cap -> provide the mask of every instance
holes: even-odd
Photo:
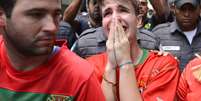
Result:
[[[200,2],[199,0],[175,0],[174,5],[175,3],[176,7],[180,8],[181,7],[185,4],[187,3],[191,4],[195,7],[199,6]]]

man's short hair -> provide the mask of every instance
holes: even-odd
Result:
[[[4,11],[8,19],[9,17],[10,19],[12,11],[14,7],[17,0],[0,0],[0,6]]]
[[[127,0],[131,2],[133,6],[134,7],[135,13],[137,15],[139,14],[139,0]],[[99,6],[101,8],[104,4],[103,4],[105,0],[98,0],[98,4]],[[117,0],[117,1],[121,1],[121,0]],[[123,1],[123,0],[122,0]]]

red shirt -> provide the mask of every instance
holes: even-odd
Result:
[[[182,101],[200,101],[201,97],[201,91],[200,93],[201,87],[201,81],[199,81],[195,78],[193,74],[195,70],[200,69],[201,69],[201,59],[195,58],[195,59],[189,62],[186,67],[182,73],[181,77],[180,78],[177,91],[178,99]]]
[[[133,70],[135,71],[139,89],[140,89],[142,97],[144,101],[173,101],[176,94],[176,89],[179,77],[179,73],[178,64],[174,57],[169,55],[167,56],[160,56],[156,54],[158,53],[149,52],[147,57],[145,57],[145,59],[141,64],[137,65],[136,69]],[[87,59],[90,63],[96,65],[95,72],[100,82],[102,81],[102,77],[104,72],[107,61],[107,55],[108,54],[105,53],[101,54],[90,57]]]
[[[52,101],[55,99],[54,101],[105,101],[104,97],[101,90],[100,85],[93,72],[93,68],[87,61],[80,58],[76,55],[70,51],[64,46],[58,51],[58,53],[53,56],[47,63],[37,67],[32,70],[28,71],[21,71],[17,70],[13,67],[8,59],[4,43],[0,37],[0,93],[0,97],[1,101]]]

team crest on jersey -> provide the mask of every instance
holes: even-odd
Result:
[[[146,84],[145,80],[142,79],[138,81],[138,86],[140,93],[144,93],[143,92],[146,88]]]
[[[74,97],[73,96],[69,96],[59,95],[50,95],[47,99],[47,101],[73,101]]]

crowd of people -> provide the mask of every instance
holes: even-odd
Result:
[[[61,10],[62,0],[0,0],[0,95],[0,101],[201,101],[199,89],[201,86],[201,42],[199,38],[201,37],[201,0],[73,0],[68,6],[62,14]],[[82,6],[87,7],[83,10],[79,10]],[[153,8],[148,7],[149,2]]]

